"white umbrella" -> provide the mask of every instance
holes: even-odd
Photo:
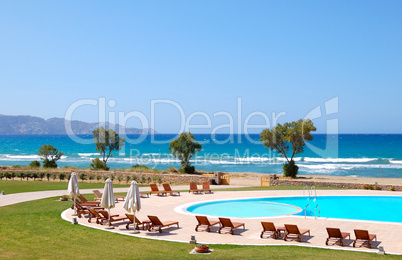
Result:
[[[141,208],[140,195],[139,191],[138,184],[136,181],[132,181],[127,193],[123,207],[126,211],[130,212],[132,211],[134,215],[134,232],[132,233],[138,233],[137,228],[136,230],[135,214],[137,210],[138,212]]]
[[[68,194],[69,196],[73,195],[74,207],[74,215],[72,216],[76,216],[77,215],[76,200],[77,199],[76,197],[79,193],[78,176],[78,174],[74,172],[72,172],[68,185]]]
[[[112,229],[113,228],[110,224],[110,209],[114,207],[115,207],[115,200],[113,191],[112,180],[108,178],[105,183],[104,191],[103,192],[101,201],[100,206],[101,206],[108,209],[108,213],[109,217],[108,222],[109,223],[108,228]]]

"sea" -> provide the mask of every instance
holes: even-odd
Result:
[[[302,153],[295,155],[294,159],[299,168],[299,175],[324,175],[364,177],[402,178],[402,134],[341,134],[337,135],[313,134],[313,140],[308,142]],[[202,144],[202,149],[192,158],[191,162],[198,170],[232,172],[251,172],[271,174],[282,174],[282,167],[285,160],[282,156],[264,147],[258,134],[252,135],[226,135],[194,134],[195,139]],[[36,136],[0,136],[0,165],[28,165],[31,161],[40,159],[37,153],[42,144],[51,144],[64,153],[63,157],[57,162],[59,167],[71,166],[83,168],[89,168],[92,159],[100,157],[92,140],[92,136],[87,135],[75,136],[75,137],[55,135],[40,135]],[[137,164],[146,165],[151,168],[163,170],[171,167],[180,168],[180,161],[173,157],[169,151],[169,143],[178,136],[174,134],[158,134],[149,136],[131,135],[126,136],[126,142],[121,151],[113,153],[107,164],[113,169],[129,168]]]

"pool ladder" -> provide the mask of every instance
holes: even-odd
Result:
[[[314,195],[315,200],[317,196],[317,195],[316,191],[315,186],[311,186],[311,188],[310,188],[306,185],[303,189],[303,195],[305,195],[305,193],[306,189],[309,197],[309,198],[313,197],[313,193]]]
[[[310,205],[311,204],[307,204],[305,207],[305,211],[304,209],[305,215],[305,219],[307,216],[307,208],[309,208],[311,217],[312,215],[312,211]],[[320,217],[320,209],[318,205],[316,205],[315,208],[315,219],[317,219],[317,210],[318,212],[318,217]]]

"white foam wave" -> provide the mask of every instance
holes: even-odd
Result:
[[[402,160],[390,160],[390,163],[393,164],[402,164]]]
[[[302,158],[298,158],[298,161],[311,162],[323,163],[325,162],[336,163],[340,163],[344,162],[349,163],[361,163],[373,161],[378,159],[374,158],[318,158],[304,157],[302,161]]]
[[[99,155],[99,153],[78,153],[79,156],[84,157],[92,156]]]

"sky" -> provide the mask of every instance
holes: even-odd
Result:
[[[31,115],[45,118],[62,117],[96,123],[104,117],[110,121],[141,128],[153,127],[159,133],[175,133],[187,130],[197,133],[245,132],[245,125],[255,125],[246,131],[258,133],[264,128],[306,117],[314,108],[321,107],[321,116],[313,119],[319,133],[328,132],[328,120],[336,120],[338,133],[402,133],[400,102],[402,98],[402,1],[267,1],[205,0],[199,1],[7,1],[0,1],[0,115]],[[332,106],[330,115],[325,109],[326,101],[337,100]]]

